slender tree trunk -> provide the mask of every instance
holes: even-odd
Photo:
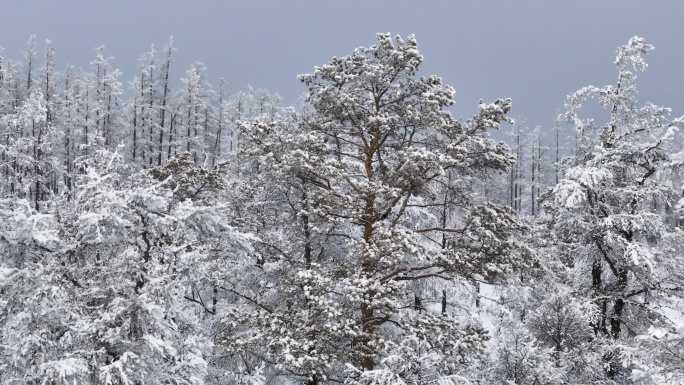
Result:
[[[133,136],[132,141],[133,139],[132,148],[132,154],[133,160],[135,163],[136,159],[136,152],[138,143],[137,142],[137,96],[134,101],[133,110]]]
[[[162,102],[160,114],[160,127],[158,149],[158,154],[157,165],[161,166],[162,161],[163,137],[164,134],[167,103],[169,87],[168,85],[169,81],[170,59],[170,51],[169,51],[166,62],[164,74],[164,81],[162,98]]]
[[[169,134],[168,143],[167,160],[171,158],[172,154],[172,150],[173,148],[173,153],[175,156],[175,146],[173,143],[175,131],[176,129],[174,124],[176,119],[177,113],[178,112],[174,112],[170,120]]]

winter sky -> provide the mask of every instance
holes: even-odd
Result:
[[[41,51],[46,38],[52,40],[56,50],[57,68],[62,71],[68,63],[85,69],[95,56],[94,49],[104,44],[106,55],[113,57],[112,65],[123,72],[121,79],[126,85],[135,75],[138,57],[153,45],[159,52],[172,35],[177,49],[171,75],[179,80],[192,62],[201,61],[208,67],[209,83],[216,85],[220,76],[228,82],[230,93],[245,89],[248,85],[280,93],[288,104],[293,104],[306,88],[295,79],[297,74],[311,72],[314,66],[326,64],[331,57],[347,55],[357,46],[374,44],[376,32],[416,36],[425,61],[422,74],[440,76],[457,90],[454,112],[455,117],[467,117],[475,111],[478,99],[490,101],[498,97],[512,97],[514,109],[512,115],[524,116],[529,126],[550,127],[567,94],[585,85],[601,86],[615,82],[616,72],[613,62],[616,48],[635,35],[644,37],[657,48],[647,59],[650,67],[639,78],[640,100],[673,107],[674,115],[684,115],[684,22],[684,1],[587,0],[559,1],[542,0],[498,1],[384,1],[356,0],[334,1],[310,0],[232,1],[128,0],[108,1],[74,0],[44,1],[22,0],[3,3],[0,42],[5,58],[19,60],[30,35],[35,34]]]

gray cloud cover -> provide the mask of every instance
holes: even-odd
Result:
[[[106,55],[114,57],[113,65],[123,71],[122,81],[129,82],[135,74],[138,57],[153,44],[160,52],[170,36],[174,37],[177,52],[172,72],[178,80],[193,61],[201,61],[207,65],[211,83],[216,84],[219,77],[225,78],[232,93],[249,85],[278,92],[291,104],[306,88],[295,79],[297,74],[310,72],[314,66],[324,64],[333,56],[347,55],[357,46],[374,44],[376,31],[404,35],[415,34],[425,61],[423,72],[440,76],[457,91],[454,115],[465,117],[474,111],[479,98],[512,97],[514,104],[513,115],[523,115],[529,125],[551,126],[556,112],[562,105],[567,94],[586,84],[603,85],[614,81],[616,74],[613,64],[615,49],[636,34],[644,37],[657,48],[648,59],[650,67],[640,78],[641,100],[671,106],[676,114],[684,114],[684,76],[683,59],[684,27],[679,16],[684,14],[684,1],[557,1],[535,0],[511,1],[347,1],[341,2],[307,1],[130,1],[102,2],[78,0],[63,0],[54,2],[20,1],[3,3],[0,42],[6,57],[18,60],[29,36],[35,34],[41,47],[44,39],[51,39],[55,45],[58,69],[70,64],[85,68],[94,57],[94,47],[106,45]]]

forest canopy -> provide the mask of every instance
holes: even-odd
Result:
[[[29,39],[23,61],[0,59],[0,382],[4,384],[407,384],[670,384],[684,382],[682,223],[682,118],[672,118],[670,109],[637,100],[637,77],[654,47],[637,36],[616,50],[616,83],[571,91],[555,127],[525,127],[508,98],[464,102],[479,106],[469,119],[453,118],[454,88],[419,71],[423,60],[416,38],[378,34],[374,43],[315,67],[298,78],[307,96],[295,106],[283,106],[279,95],[265,90],[232,91],[223,81],[210,85],[203,63],[192,64],[178,84],[170,75],[174,62],[174,43],[141,55],[137,74],[126,87],[102,47],[88,69],[56,69],[50,40],[39,50],[34,38]],[[506,142],[495,140],[497,129],[511,134]]]

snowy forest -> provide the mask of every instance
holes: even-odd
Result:
[[[479,108],[467,119],[452,117],[455,91],[438,77],[418,72],[423,61],[415,38],[378,34],[372,44],[311,68],[292,85],[307,93],[295,106],[284,106],[278,94],[260,89],[232,90],[222,81],[210,85],[203,63],[193,64],[180,79],[174,77],[174,42],[140,55],[137,75],[124,80],[102,47],[96,50],[89,68],[55,68],[53,43],[29,40],[22,58],[0,60],[0,384],[250,384],[450,385],[671,384],[684,384],[684,260],[684,199],[683,118],[671,117],[671,109],[638,100],[637,79],[653,46],[636,36],[615,51],[615,84],[570,90],[555,125],[527,128],[509,99],[458,101]]]

